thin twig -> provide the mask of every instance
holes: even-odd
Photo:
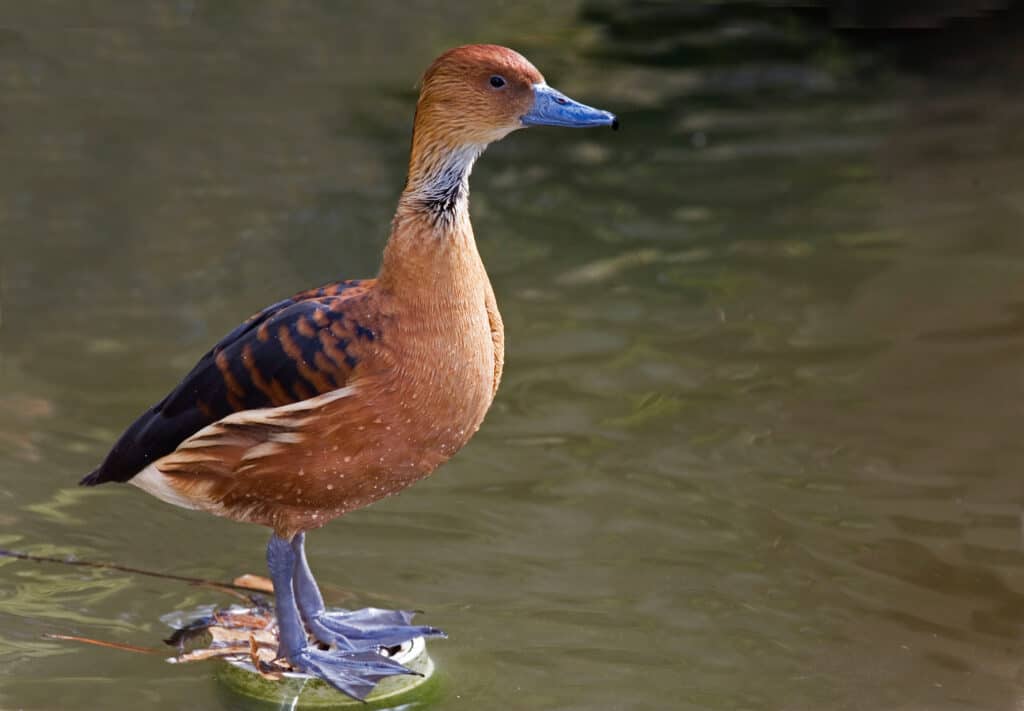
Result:
[[[44,556],[38,556],[22,552],[0,549],[0,556],[38,563],[51,563],[100,569],[105,569],[183,582],[196,585],[213,586],[230,589],[266,593],[265,588],[261,586],[217,581],[194,577],[164,573],[110,563],[79,560]]]
[[[69,635],[47,633],[42,636],[48,639],[79,642],[96,646],[104,647],[139,653],[152,654],[158,654],[163,653],[163,650],[126,644],[122,643],[100,640],[85,637]]]
[[[231,588],[220,583],[197,583],[197,587],[205,587],[233,597],[247,604],[252,605],[255,597],[251,592],[256,588],[250,588],[235,582]],[[245,592],[240,591],[245,590]]]

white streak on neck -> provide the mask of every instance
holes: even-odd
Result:
[[[469,190],[469,178],[476,160],[484,149],[485,145],[467,144],[452,150],[447,150],[436,156],[426,156],[427,167],[411,176],[401,200],[403,205],[419,211],[425,211],[431,214],[436,224],[451,224],[457,216],[467,211]]]

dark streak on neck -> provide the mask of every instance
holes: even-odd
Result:
[[[474,163],[481,150],[476,146],[467,146],[459,150],[449,153],[439,162],[412,178],[407,186],[403,200],[418,211],[428,214],[432,223],[436,226],[448,226],[453,223],[458,212],[467,206],[469,190],[468,180]]]
[[[421,208],[435,217],[435,221],[444,219],[453,215],[461,201],[466,197],[468,193],[461,179],[454,179],[432,184],[418,199],[418,203]]]

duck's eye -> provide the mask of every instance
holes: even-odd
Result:
[[[505,78],[499,75],[492,75],[489,80],[490,85],[494,88],[501,88],[505,86],[506,82]]]

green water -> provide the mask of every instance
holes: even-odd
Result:
[[[217,579],[263,570],[264,530],[175,509],[128,487],[75,488],[131,419],[168,390],[215,339],[264,304],[330,279],[373,275],[403,176],[417,75],[440,50],[471,40],[504,42],[522,50],[567,94],[620,113],[622,132],[530,130],[491,148],[473,173],[473,221],[507,326],[508,356],[503,388],[481,432],[455,460],[417,487],[310,534],[310,556],[332,603],[412,606],[451,636],[430,646],[444,679],[436,709],[1017,709],[1024,701],[1021,666],[1024,607],[1020,466],[1024,449],[1024,104],[1018,87],[883,76],[848,82],[840,61],[797,77],[633,61],[571,4],[483,3],[442,10],[427,3],[59,2],[6,4],[0,38],[0,546]],[[0,560],[0,708],[224,709],[211,664],[171,666],[149,656],[43,639],[53,632],[159,647],[166,612],[231,600],[216,591],[132,575]]]

